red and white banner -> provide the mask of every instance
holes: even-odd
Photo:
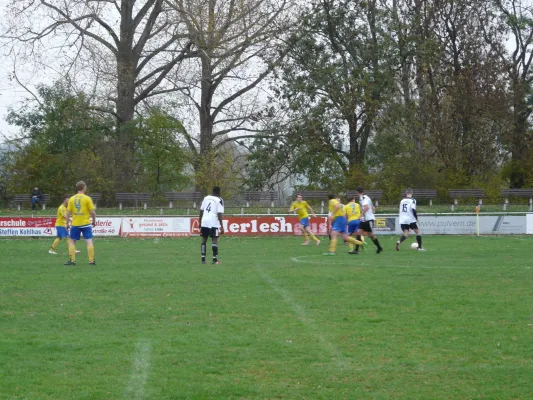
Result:
[[[271,216],[236,216],[232,217],[223,218],[223,225],[225,234],[232,236],[247,236],[270,235],[302,235],[302,230],[297,217]],[[311,231],[315,234],[322,235],[327,235],[327,218],[323,217],[313,218],[309,219]],[[193,228],[199,223],[192,223]],[[193,234],[197,232],[191,230]]]
[[[35,218],[13,217],[4,218],[4,217],[0,219],[0,236],[55,236],[55,218]]]
[[[97,216],[96,221],[96,225],[93,229],[93,236],[120,236],[121,232],[122,218],[120,217],[113,217]]]
[[[122,220],[121,236],[126,237],[189,237],[191,233],[191,218],[163,217],[124,217]]]

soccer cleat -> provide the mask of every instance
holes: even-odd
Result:
[[[333,252],[326,252],[328,253],[323,253],[324,256],[335,256],[335,253]]]
[[[220,265],[221,264],[220,261],[216,260],[213,260],[212,264],[215,265]]]
[[[301,244],[304,246],[307,246],[309,244],[309,240],[305,241]]]
[[[378,254],[382,252],[383,252],[384,249],[381,247],[379,247],[376,252]]]
[[[399,251],[400,251],[400,241],[397,241],[396,244],[396,250]]]
[[[55,251],[51,249],[47,252],[50,254],[52,254],[57,255],[57,251],[56,253]]]
[[[75,262],[68,260],[70,261],[65,262],[64,265],[67,266],[75,266],[76,264]]]
[[[427,250],[423,248],[418,248],[417,251],[425,252]]]
[[[320,240],[317,240],[316,242],[316,246],[319,246],[320,244]]]
[[[76,255],[77,254],[82,252],[79,250],[75,250]]]
[[[89,265],[91,265],[95,266],[96,265],[96,261],[91,261],[93,262],[89,262]]]
[[[349,251],[348,254],[358,254],[360,253],[356,250],[351,250],[353,251]]]

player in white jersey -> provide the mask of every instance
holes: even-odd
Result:
[[[358,187],[356,190],[359,196],[361,212],[362,213],[360,226],[358,232],[357,230],[357,235],[364,235],[370,237],[374,244],[376,245],[378,254],[382,252],[383,249],[379,242],[376,235],[373,233],[373,229],[375,220],[375,208],[370,197],[364,194],[364,188]],[[358,250],[358,246],[356,246],[356,251]]]
[[[218,236],[224,233],[222,218],[224,211],[224,204],[220,194],[221,192],[220,187],[214,185],[212,193],[214,193],[205,197],[202,202],[200,209],[200,225],[202,240],[201,248],[202,260],[202,264],[206,264],[206,245],[208,237],[211,237],[212,242],[213,264],[220,264],[218,257]]]
[[[396,250],[399,251],[401,243],[406,240],[409,235],[409,231],[412,229],[416,234],[416,238],[418,245],[418,251],[425,251],[422,247],[422,238],[417,224],[418,220],[416,209],[416,201],[413,197],[413,190],[409,188],[406,191],[406,197],[401,201],[399,209],[399,220],[401,229],[403,233],[399,241],[396,242]]]

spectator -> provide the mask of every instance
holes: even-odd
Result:
[[[42,192],[41,191],[38,187],[39,186],[35,186],[31,193],[31,196],[32,210],[35,210],[37,204],[41,207]]]

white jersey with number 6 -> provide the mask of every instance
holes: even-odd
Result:
[[[220,213],[224,213],[224,208],[223,201],[220,197],[209,195],[204,198],[200,208],[203,212],[201,223],[201,227],[214,228],[220,228],[219,224],[218,215]]]
[[[407,224],[416,223],[417,221],[412,210],[416,210],[416,200],[412,198],[407,197],[402,200],[400,204],[399,211],[399,220],[400,224]]]

